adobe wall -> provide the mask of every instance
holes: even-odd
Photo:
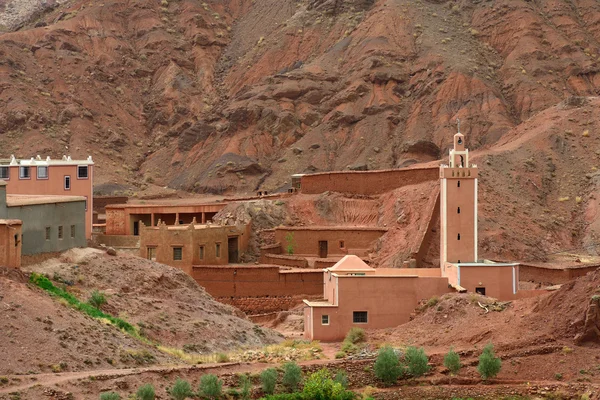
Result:
[[[323,293],[323,275],[322,271],[304,270],[300,272],[292,271],[280,271],[278,266],[193,266],[192,277],[214,297],[235,297],[239,298],[250,297],[275,297],[305,295],[319,295]]]
[[[116,204],[126,204],[129,198],[126,196],[93,196],[93,211],[100,213],[104,213],[107,205]]]
[[[307,194],[317,194],[329,191],[344,193],[367,195],[381,194],[400,187],[417,184],[427,181],[437,180],[439,177],[439,167],[433,167],[429,168],[412,168],[371,171],[345,171],[309,174],[302,176],[301,181],[301,192]]]
[[[8,220],[0,219],[0,266],[3,266],[11,268],[21,268],[22,236],[22,226],[20,220]]]
[[[95,245],[105,244],[104,245],[112,247],[119,247],[138,248],[140,243],[140,236],[118,235],[114,235],[96,234],[96,233],[92,236],[92,240]]]
[[[261,256],[259,260],[261,264],[273,264],[277,265],[294,267],[299,268],[308,268],[308,262],[305,258],[296,256],[283,255],[275,254],[265,254]]]
[[[105,231],[106,235],[126,235],[126,225],[127,223],[124,209],[106,209],[106,226]]]
[[[292,233],[295,245],[294,250],[294,256],[319,256],[319,241],[327,241],[328,245],[327,257],[342,257],[348,254],[352,254],[360,256],[366,255],[374,242],[382,236],[388,230],[384,228],[355,227],[353,228],[329,227],[279,227],[275,229],[275,240],[281,243],[285,253],[287,243],[286,238],[287,233]],[[343,240],[344,247],[340,247]]]
[[[519,268],[520,270],[520,281],[531,281],[547,285],[552,285],[565,283],[578,277],[583,276],[592,271],[596,270],[600,265],[594,264],[594,265],[560,269],[550,268],[540,266],[521,264]]]
[[[501,300],[510,300],[516,297],[513,291],[513,267],[515,272],[515,283],[518,289],[519,275],[519,268],[510,266],[493,266],[489,265],[481,266],[467,266],[461,265],[459,273],[460,279],[460,286],[464,288],[469,292],[475,293],[477,287],[484,287],[486,296],[492,297]]]
[[[216,298],[219,302],[231,305],[241,310],[248,315],[252,315],[270,313],[289,310],[302,303],[301,299],[290,296],[280,296],[278,297],[222,297]],[[273,318],[271,315],[269,319]]]

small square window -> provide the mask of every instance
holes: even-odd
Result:
[[[182,247],[174,247],[173,250],[173,260],[182,260]]]
[[[199,259],[202,260],[204,259],[205,247],[206,246],[202,245],[200,246],[199,247]]]
[[[353,323],[367,323],[368,321],[368,315],[367,311],[354,311],[353,314]]]
[[[149,260],[156,261],[156,247],[147,247],[147,259]]]
[[[329,325],[329,316],[327,315],[322,315],[322,325]]]
[[[63,239],[63,226],[58,226],[58,239]]]
[[[77,169],[77,178],[80,179],[88,179],[88,166],[78,166]]]
[[[71,238],[75,238],[75,225],[71,225],[70,228],[70,236]]]
[[[51,227],[45,227],[45,240],[50,240],[51,234]]]
[[[48,179],[48,167],[46,166],[38,166],[37,169],[37,179]]]
[[[345,248],[345,244],[343,240],[340,240],[339,244],[341,249]]]
[[[64,190],[70,190],[71,188],[71,177],[69,176],[64,176]]]
[[[30,167],[28,166],[20,166],[19,169],[19,178],[22,179],[29,179],[31,178],[30,173]]]
[[[217,258],[221,257],[221,247],[220,243],[216,243],[216,247],[215,250],[216,256]]]
[[[7,180],[8,180],[10,176],[9,173],[10,170],[9,167],[5,166],[1,167],[0,168],[0,179]]]

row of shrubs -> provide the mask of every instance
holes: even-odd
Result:
[[[279,372],[274,368],[269,368],[260,373],[261,388],[266,400],[351,400],[356,398],[355,393],[347,390],[348,384],[348,378],[345,371],[339,371],[333,378],[327,369],[322,369],[310,375],[299,392],[303,379],[301,368],[295,362],[290,362],[283,365],[282,386],[287,393],[275,394],[276,389],[279,378]],[[180,378],[176,380],[172,387],[167,390],[172,400],[184,400],[188,398],[219,399],[223,397],[223,383],[216,375],[206,374],[201,377],[197,391],[193,390],[189,382]],[[240,388],[227,390],[227,395],[238,399],[247,400],[251,399],[252,393],[252,384],[249,375],[240,375]],[[147,384],[140,387],[136,394],[136,400],[154,400],[156,395],[152,385]],[[120,394],[114,392],[105,392],[100,395],[100,400],[121,400]]]

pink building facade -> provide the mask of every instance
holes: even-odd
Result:
[[[85,226],[86,238],[90,240],[92,231],[93,171],[94,165],[91,156],[84,160],[74,160],[66,156],[61,159],[52,159],[48,157],[43,159],[39,156],[29,159],[17,159],[13,156],[9,159],[0,160],[0,180],[5,180],[7,194],[30,195],[47,195],[80,196],[85,198]]]

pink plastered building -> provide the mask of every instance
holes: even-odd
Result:
[[[355,255],[347,255],[332,267],[323,270],[324,282],[323,301],[305,301],[304,318],[304,336],[311,340],[335,341],[343,339],[349,330],[354,327],[374,329],[392,327],[408,322],[411,314],[420,301],[451,292],[474,292],[504,300],[518,298],[519,267],[517,263],[498,263],[478,259],[477,216],[478,167],[469,163],[469,153],[463,135],[459,132],[454,137],[454,144],[449,153],[449,165],[440,165],[440,268],[376,269],[370,267]]]

